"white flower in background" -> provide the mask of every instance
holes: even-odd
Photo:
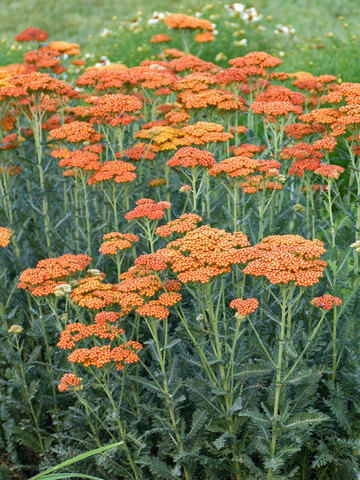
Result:
[[[294,28],[290,26],[277,24],[276,27],[276,29],[274,31],[275,34],[281,34],[285,36],[291,36],[295,34],[295,30]]]
[[[108,29],[106,28],[105,27],[99,35],[102,39],[103,38],[107,37],[111,35],[111,31]]]
[[[263,17],[262,16],[260,13],[259,14],[254,6],[243,11],[240,16],[241,16],[241,19],[247,23],[255,22],[261,19]]]
[[[246,46],[247,44],[247,39],[245,38],[234,42],[234,45],[237,46]]]
[[[147,22],[149,26],[150,25],[156,24],[160,21],[165,19],[166,17],[166,15],[164,13],[155,11],[152,16],[153,17],[149,18]]]
[[[225,5],[225,7],[229,12],[231,15],[235,15],[244,12],[245,8],[245,5],[241,3],[236,3],[229,5]]]
[[[195,11],[195,17],[199,18],[201,16],[202,12],[201,11],[197,11],[196,13]]]

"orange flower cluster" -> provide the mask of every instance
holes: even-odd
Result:
[[[99,310],[111,305],[119,305],[121,308],[120,317],[128,314],[135,308],[141,306],[144,302],[142,298],[137,294],[133,293],[129,290],[125,292],[119,289],[119,285],[107,284],[103,283],[104,277],[104,273],[96,276],[89,276],[81,280],[79,285],[73,289],[70,295],[71,299],[80,306],[88,308],[92,310]]]
[[[200,109],[214,107],[220,110],[238,110],[243,107],[244,101],[240,96],[237,100],[232,93],[226,90],[212,89],[204,90],[197,92],[186,91],[179,94],[178,98],[187,110],[194,109]]]
[[[83,254],[78,255],[66,254],[56,258],[50,258],[42,260],[37,263],[36,268],[28,268],[20,275],[18,288],[23,289],[27,289],[35,296],[46,296],[55,293],[55,288],[58,286],[68,282],[74,275],[74,274],[84,270],[89,265],[92,260],[91,258]]]
[[[153,160],[156,156],[156,154],[154,153],[151,145],[147,145],[144,143],[140,142],[132,147],[125,149],[124,154],[125,157],[126,155],[130,159],[134,161],[139,161],[143,159],[148,160]]]
[[[106,240],[100,245],[99,252],[105,255],[116,255],[120,251],[131,248],[135,242],[136,242],[140,239],[136,235],[132,234],[124,234],[117,232],[112,232],[103,236],[103,240]]]
[[[182,14],[171,14],[165,18],[164,22],[169,28],[176,29],[202,30],[211,32],[213,29],[212,23],[206,20]]]
[[[252,159],[246,156],[235,156],[224,160],[217,164],[208,171],[210,175],[215,177],[221,174],[225,174],[231,178],[244,177],[259,172],[266,174],[266,176],[274,176],[279,174],[278,170],[281,166],[281,164],[274,160],[262,160]]]
[[[203,32],[195,35],[194,40],[199,43],[206,43],[211,42],[215,40],[215,36],[210,32]]]
[[[153,253],[151,254],[145,254],[138,257],[135,261],[135,265],[143,265],[146,269],[154,272],[158,272],[167,269],[167,263],[169,259],[166,255],[157,253]]]
[[[209,143],[225,142],[234,137],[232,134],[224,132],[225,127],[219,124],[207,122],[197,122],[197,123],[183,127],[182,132],[184,135],[183,144],[192,145],[203,145]]]
[[[153,187],[158,187],[166,184],[166,180],[162,178],[156,178],[158,179],[154,179],[149,182],[149,186],[155,188]]]
[[[91,185],[106,181],[113,180],[117,183],[124,183],[133,182],[136,177],[136,173],[134,173],[136,167],[130,163],[119,160],[115,160],[102,163],[95,173],[88,179],[88,184]]]
[[[256,100],[256,101],[250,104],[250,109],[256,114],[263,114],[271,119],[271,117],[288,116],[290,112],[298,115],[302,114],[303,111],[301,107],[290,102],[286,101],[281,101],[261,102]]]
[[[102,91],[105,90],[119,89],[123,86],[124,82],[123,72],[128,68],[121,64],[111,64],[106,66],[98,67],[91,67],[86,70],[76,81],[76,85],[85,87],[94,86],[96,90]]]
[[[233,66],[238,68],[247,67],[259,67],[263,69],[272,69],[282,64],[282,60],[276,57],[270,55],[265,52],[250,52],[244,56],[229,60],[229,64]]]
[[[172,39],[168,35],[164,34],[156,34],[158,35],[153,35],[150,40],[150,42],[154,44],[161,43],[166,43],[171,41]]]
[[[316,284],[322,276],[327,263],[319,258],[326,251],[321,240],[308,240],[298,235],[273,235],[265,238],[258,244],[253,247],[248,248],[246,254],[250,260],[243,271],[245,275],[264,276],[273,284],[287,284],[292,281],[299,286],[310,286]]]
[[[144,198],[137,201],[135,209],[129,212],[125,215],[125,219],[130,220],[134,220],[140,218],[147,218],[151,220],[155,220],[163,218],[165,214],[165,209],[171,208],[171,203],[166,201],[161,201],[156,203],[154,200]]]
[[[152,317],[160,320],[168,317],[170,313],[169,308],[181,300],[181,295],[176,292],[181,288],[179,282],[172,280],[165,282],[161,282],[154,272],[163,270],[167,266],[164,260],[168,261],[167,255],[162,253],[155,253],[157,254],[144,255],[138,258],[134,267],[132,267],[126,272],[120,275],[120,282],[116,289],[127,294],[137,295],[142,299],[142,303],[136,306],[136,311],[139,315]],[[159,291],[164,291],[158,297],[158,299],[152,299]]]
[[[179,218],[168,222],[167,224],[157,227],[155,231],[156,234],[164,238],[168,237],[173,233],[183,234],[195,229],[198,223],[202,221],[202,218],[194,213],[182,214]]]
[[[258,94],[255,99],[255,102],[287,102],[291,103],[295,105],[302,105],[306,102],[306,96],[298,92],[295,92],[288,88],[287,87],[270,85],[266,90]]]
[[[99,161],[99,155],[95,153],[84,148],[83,150],[75,150],[71,151],[67,149],[60,149],[52,151],[51,154],[54,158],[60,158],[59,167],[66,167],[72,169],[80,169],[84,171],[92,171],[97,170],[101,167],[101,163]],[[67,171],[67,175],[71,172]]]
[[[138,355],[132,350],[138,350],[143,347],[140,343],[133,341],[129,341],[121,345],[113,348],[109,344],[101,347],[93,347],[89,349],[85,348],[80,348],[72,352],[68,357],[68,361],[72,363],[78,363],[86,367],[94,366],[101,369],[103,366],[112,362],[115,362],[117,370],[123,370],[126,364],[138,363],[139,359]]]
[[[19,42],[26,42],[31,41],[44,42],[48,39],[48,35],[46,31],[33,27],[28,27],[19,34],[15,36],[15,40]]]
[[[126,332],[114,325],[109,326],[107,323],[97,323],[89,325],[85,325],[80,323],[71,323],[66,326],[65,330],[61,332],[59,341],[56,345],[61,349],[66,349],[70,350],[74,348],[79,341],[91,337],[96,337],[102,339],[114,340]]]
[[[232,300],[230,304],[230,307],[236,309],[238,314],[245,317],[247,315],[251,313],[255,312],[259,305],[259,303],[257,299],[253,298],[251,298],[244,300],[242,298],[238,298],[233,300]]]
[[[213,63],[205,61],[193,55],[189,54],[189,55],[180,56],[179,58],[175,58],[169,62],[169,66],[173,72],[182,72],[187,70],[191,72],[212,72],[216,73],[221,69]]]
[[[115,127],[119,125],[127,125],[138,118],[132,115],[131,116],[126,114],[137,112],[142,109],[142,101],[137,97],[133,95],[113,94],[107,94],[100,97],[91,97],[89,100],[95,105],[89,109],[89,113],[94,116],[94,120],[103,122]]]
[[[245,177],[245,181],[239,184],[239,188],[245,193],[250,194],[254,194],[259,191],[262,191],[264,188],[268,190],[281,190],[283,187],[282,183],[275,181],[271,181],[265,180],[263,176],[259,175],[253,175]],[[265,176],[277,176],[279,172],[276,170],[271,169]]]
[[[156,153],[160,151],[175,150],[180,146],[184,145],[183,138],[183,134],[181,129],[168,126],[156,126],[149,129],[144,129],[140,131],[135,134],[135,138],[138,138],[151,140],[152,144],[151,146],[152,150]]]
[[[241,69],[233,67],[230,67],[216,74],[214,78],[215,78],[215,82],[220,85],[238,84],[241,83],[246,82],[247,78],[245,74]]]
[[[24,64],[28,66],[30,71],[31,65],[36,70],[43,68],[44,69],[51,69],[53,74],[58,74],[66,71],[66,68],[62,66],[60,60],[56,57],[60,56],[60,53],[49,49],[48,47],[43,47],[39,49],[25,53],[24,58]]]
[[[288,137],[292,137],[295,139],[301,139],[305,136],[310,135],[317,132],[321,133],[325,131],[324,127],[315,123],[311,125],[299,123],[296,123],[292,124],[286,125],[285,130],[285,135]]]
[[[74,374],[68,373],[63,375],[58,386],[58,390],[61,392],[70,390],[69,389],[69,387],[75,387],[74,390],[77,390],[82,379],[78,377]]]
[[[331,165],[323,164],[314,171],[315,174],[319,174],[323,177],[330,179],[338,179],[341,173],[342,173],[346,170],[342,167],[337,165]]]
[[[207,90],[209,85],[215,83],[216,76],[212,75],[211,73],[205,72],[200,72],[198,73],[191,73],[181,78],[177,78],[176,82],[172,85],[172,89],[176,91],[185,90],[195,92],[199,92],[203,90]]]
[[[41,93],[42,94],[61,96],[68,97],[68,98],[78,96],[77,92],[73,90],[73,88],[62,81],[55,78],[47,73],[33,72],[27,74],[16,76],[11,79],[11,84],[16,87],[21,91],[24,91],[26,95],[37,94]],[[1,88],[0,95],[4,94],[3,93]]]
[[[319,308],[326,310],[330,310],[335,306],[339,306],[344,302],[338,297],[336,297],[329,294],[324,294],[323,296],[317,297],[310,301],[311,304]]]
[[[70,123],[62,125],[61,127],[51,130],[49,134],[49,140],[55,139],[59,140],[63,140],[72,143],[78,143],[86,141],[93,143],[99,142],[103,136],[97,132],[91,124],[87,122],[75,121]]]
[[[53,41],[48,44],[48,47],[52,50],[54,50],[66,55],[71,56],[79,55],[80,53],[79,45],[74,43],[70,43],[65,41]]]
[[[11,233],[8,229],[4,227],[0,227],[0,247],[4,248],[10,243]]]
[[[195,282],[207,283],[214,277],[230,272],[233,265],[240,263],[245,263],[248,257],[244,253],[249,243],[246,235],[240,232],[230,233],[205,225],[189,232],[183,237],[169,243],[164,250],[160,250],[159,253],[163,253],[170,258],[170,267],[173,272],[177,274],[179,280],[184,283]]]
[[[181,147],[175,154],[171,159],[167,161],[167,165],[171,167],[177,167],[181,166],[185,168],[190,168],[203,167],[207,169],[212,167],[216,164],[215,159],[211,152],[192,147]]]
[[[243,143],[238,147],[231,151],[235,156],[246,157],[252,158],[256,153],[260,153],[264,151],[266,147],[264,146],[260,146],[252,144],[247,143]]]

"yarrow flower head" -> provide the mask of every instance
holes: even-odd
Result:
[[[338,297],[336,297],[329,294],[324,294],[323,296],[317,297],[310,301],[310,303],[316,307],[326,310],[330,310],[335,306],[339,306],[344,302]]]
[[[135,209],[129,212],[125,215],[125,219],[129,220],[133,220],[141,218],[147,218],[150,220],[155,220],[163,218],[165,214],[165,209],[171,208],[171,203],[166,201],[161,201],[156,203],[154,200],[145,198],[137,201]]]
[[[168,159],[167,165],[173,167],[177,167],[181,166],[185,168],[190,168],[203,167],[207,169],[213,167],[216,163],[212,153],[207,151],[192,147],[181,147],[169,161]]]
[[[158,251],[170,258],[170,267],[173,272],[176,273],[179,280],[184,283],[193,282],[208,283],[214,277],[230,272],[231,268],[234,264],[245,263],[248,258],[243,252],[249,244],[247,236],[241,232],[231,233],[204,225],[204,226],[191,230],[184,236],[169,243],[165,249]]]
[[[99,252],[105,255],[116,255],[120,251],[131,248],[135,242],[136,242],[140,239],[136,235],[132,234],[124,234],[117,232],[112,232],[103,236],[103,240],[106,240],[100,245]]]
[[[79,378],[76,374],[68,373],[63,375],[58,386],[58,390],[61,392],[65,391],[69,391],[69,387],[74,387],[74,390],[79,390],[80,388],[80,383],[82,379],[83,378]]]
[[[20,275],[18,288],[23,289],[27,289],[35,296],[46,296],[51,294],[55,294],[56,288],[60,286],[62,287],[78,272],[85,270],[92,260],[91,258],[83,254],[78,255],[66,254],[56,258],[50,258],[39,261],[36,268],[28,268]]]
[[[316,284],[323,275],[327,263],[319,258],[326,251],[323,243],[319,240],[308,240],[298,235],[274,235],[263,239],[260,243],[247,249],[248,259],[251,259],[243,271],[245,275],[264,276],[273,284],[287,284],[292,281],[299,286],[310,286]]]
[[[245,300],[241,298],[237,298],[237,299],[232,300],[230,304],[230,307],[236,309],[237,313],[243,317],[245,317],[249,314],[255,312],[259,305],[259,304],[258,300],[254,298],[250,298]]]
[[[0,247],[5,247],[10,243],[11,233],[9,229],[2,227],[0,227]]]
[[[168,222],[167,224],[157,227],[155,231],[156,234],[164,238],[168,237],[173,233],[184,234],[196,228],[198,223],[202,221],[202,217],[196,214],[190,213],[181,215],[179,218]]]

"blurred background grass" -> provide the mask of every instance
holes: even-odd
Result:
[[[360,82],[360,58],[358,45],[360,40],[360,0],[295,0],[291,2],[284,0],[253,0],[243,3],[248,7],[254,7],[263,16],[256,22],[247,25],[238,17],[229,17],[222,1],[211,4],[202,0],[185,0],[180,4],[167,0],[117,0],[64,0],[60,1],[48,0],[0,0],[1,11],[0,22],[0,63],[4,64],[14,61],[21,61],[23,51],[18,50],[22,45],[13,45],[13,37],[27,27],[32,26],[48,30],[50,40],[64,40],[79,43],[83,53],[92,53],[94,62],[104,55],[113,61],[122,61],[130,66],[144,59],[154,57],[158,50],[148,44],[152,34],[168,31],[161,22],[149,27],[146,20],[155,11],[181,12],[192,14],[202,9],[201,17],[214,21],[219,32],[215,43],[204,46],[201,53],[202,58],[213,60],[220,51],[229,58],[243,55],[252,50],[264,50],[283,57],[285,71],[305,70],[317,74],[333,73],[345,81]],[[127,28],[119,29],[119,25],[127,19],[131,21],[139,17],[139,10],[143,13],[141,27],[131,31]],[[273,33],[278,24],[295,28],[295,34],[289,36]],[[235,43],[245,39],[247,44],[240,46]],[[231,27],[224,26],[224,19],[232,23]]]

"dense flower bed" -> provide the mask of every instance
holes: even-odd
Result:
[[[32,41],[35,48],[25,54],[23,63],[2,66],[0,82],[1,131],[0,172],[2,281],[0,374],[1,386],[0,472],[7,478],[22,478],[71,455],[115,441],[125,442],[114,452],[106,452],[78,468],[80,472],[116,479],[184,478],[189,479],[355,479],[359,467],[358,294],[360,239],[360,84],[339,82],[335,76],[281,71],[282,60],[262,51],[231,59],[226,69],[180,49],[164,47],[158,58],[130,67],[115,63],[84,68],[78,76],[68,65],[82,66],[78,45],[63,42],[47,42],[47,33],[31,27],[16,37],[17,41]],[[183,39],[183,45],[215,41],[213,24],[205,19],[171,13],[163,22]],[[161,44],[171,41],[171,33],[155,35],[150,42]]]

